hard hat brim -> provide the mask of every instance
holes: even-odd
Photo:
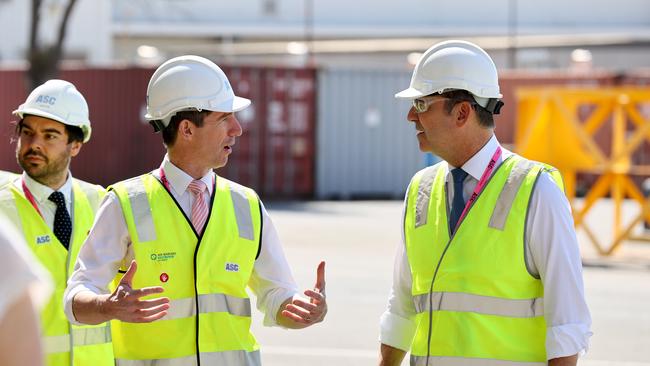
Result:
[[[63,121],[60,117],[50,113],[42,111],[42,110],[34,108],[26,108],[22,109],[17,109],[11,113],[21,118],[24,118],[24,115],[32,115],[50,119],[56,121],[65,125],[67,125],[66,121]]]
[[[395,94],[395,98],[402,99],[413,99],[421,97],[428,95],[414,88],[407,88],[409,89],[402,90],[402,91]]]
[[[235,95],[232,106],[232,110],[229,112],[238,112],[246,108],[251,105],[251,100],[244,98],[236,96]]]
[[[235,96],[230,103],[223,103],[219,105],[213,107],[209,107],[201,108],[197,106],[193,105],[187,105],[172,109],[170,112],[163,116],[155,116],[148,112],[143,117],[148,121],[157,120],[161,120],[166,121],[165,124],[166,126],[169,121],[169,119],[177,113],[184,110],[189,110],[193,109],[210,111],[217,112],[228,113],[232,113],[240,111],[246,108],[251,105],[251,100],[244,98]]]
[[[88,125],[77,125],[69,123],[65,121],[58,116],[35,108],[22,108],[22,109],[13,110],[12,114],[17,116],[23,119],[25,115],[32,115],[50,119],[68,126],[78,127],[82,130],[84,138],[82,143],[85,143],[89,141],[91,133],[90,123],[88,120]]]

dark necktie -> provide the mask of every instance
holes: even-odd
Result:
[[[463,182],[466,177],[469,174],[460,168],[456,168],[451,171],[453,177],[454,189],[454,193],[453,197],[449,224],[450,226],[450,231],[452,234],[455,232],[456,226],[465,207],[465,202],[463,198]]]
[[[50,195],[48,199],[56,204],[57,208],[55,213],[54,222],[54,234],[63,246],[68,250],[72,229],[72,224],[71,219],[67,210],[64,196],[61,192],[55,191]]]

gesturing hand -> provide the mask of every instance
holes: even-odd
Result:
[[[155,299],[145,300],[140,299],[141,297],[164,292],[163,288],[158,286],[139,289],[132,289],[132,281],[137,269],[137,263],[133,259],[127,271],[124,275],[115,291],[105,300],[104,309],[112,319],[118,319],[125,322],[140,323],[145,323],[157,320],[165,316],[169,307],[169,299],[165,297],[160,297]]]
[[[321,262],[317,269],[317,274],[316,283],[313,290],[307,290],[303,293],[309,298],[309,302],[303,300],[299,298],[295,298],[287,304],[281,314],[297,323],[301,324],[303,328],[323,321],[327,312],[327,306],[325,292],[325,262]]]

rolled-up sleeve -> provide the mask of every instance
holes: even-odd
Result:
[[[411,345],[416,329],[416,325],[414,320],[416,312],[411,292],[411,274],[408,266],[408,262],[403,243],[398,248],[395,260],[393,279],[393,283],[387,309],[382,315],[380,319],[380,342],[389,346],[406,351],[410,349]]]
[[[280,307],[285,300],[298,294],[298,288],[284,254],[279,236],[268,213],[262,204],[262,236],[260,253],[255,263],[249,286],[256,296],[257,300],[256,306],[264,315],[264,326],[274,326],[278,325],[276,315]]]
[[[74,298],[79,292],[88,291],[98,294],[105,294],[110,293],[108,288],[109,284],[115,277],[121,265],[133,258],[133,255],[127,228],[119,201],[113,192],[109,192],[105,197],[98,211],[92,228],[78,255],[73,272],[68,281],[67,287],[63,298],[65,315],[71,323],[79,325],[72,311],[72,303]]]
[[[544,309],[547,326],[546,347],[548,360],[550,359],[584,353],[588,350],[591,324],[591,316],[585,299],[581,259],[569,203],[566,197],[548,174],[544,173],[539,179],[532,197],[527,225],[527,244],[530,255],[527,261],[531,273],[540,277],[544,286]]]
[[[412,278],[405,247],[403,224],[401,224],[402,230],[401,241],[397,247],[394,263],[393,278],[393,284],[389,298],[387,310],[380,316],[380,342],[389,346],[406,351],[410,349],[411,345],[416,329],[415,319],[416,311],[411,291],[412,283]],[[401,215],[404,217],[404,210]]]

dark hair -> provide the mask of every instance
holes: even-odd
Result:
[[[83,143],[84,137],[83,131],[80,127],[63,124],[66,132],[68,136],[68,140],[67,143],[69,144],[76,141]],[[19,137],[23,127],[24,127],[23,118],[16,122],[15,131],[16,137]],[[28,115],[24,115],[25,118]]]
[[[445,108],[448,114],[450,113],[454,106],[459,103],[466,101],[470,103],[475,111],[477,115],[478,119],[480,125],[487,128],[494,128],[494,121],[493,114],[478,104],[471,93],[465,90],[453,90],[440,95],[449,99],[445,103]]]
[[[68,143],[70,143],[74,141],[77,141],[83,143],[84,139],[84,136],[83,131],[80,127],[76,126],[65,125],[65,128],[68,135]]]
[[[180,122],[184,120],[188,120],[198,127],[202,127],[205,117],[211,113],[211,111],[186,110],[188,111],[178,111],[175,115],[171,117],[169,124],[162,130],[163,141],[165,145],[169,147],[173,145],[177,137],[178,133],[178,129]]]

